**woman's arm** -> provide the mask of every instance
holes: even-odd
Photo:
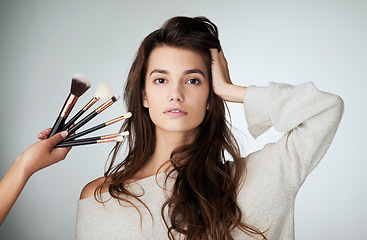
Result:
[[[57,144],[63,140],[67,135],[66,131],[59,133],[48,139],[46,139],[48,129],[41,133],[40,132],[39,139],[45,139],[36,143],[31,146],[20,155],[16,159],[11,167],[0,182],[0,194],[1,198],[0,205],[0,225],[1,225],[23,189],[29,178],[36,172],[59,161],[64,159],[71,148],[52,148]]]
[[[313,83],[309,82],[296,86],[271,82],[267,87],[250,86],[241,90],[241,87],[232,85],[228,71],[227,63],[224,57],[223,53],[219,53],[216,49],[211,51],[213,60],[212,68],[213,80],[213,86],[215,93],[227,101],[238,102],[244,102],[245,112],[249,131],[254,138],[256,138],[273,126],[278,132],[285,132],[284,136],[275,143],[267,144],[262,150],[249,157],[250,160],[256,158],[256,164],[273,170],[273,172],[278,178],[281,174],[285,179],[283,180],[293,186],[292,190],[297,191],[309,173],[315,168],[326,152],[330,145],[333,139],[343,115],[344,105],[343,101],[339,96],[321,91],[316,88]]]
[[[284,132],[283,137],[274,143],[266,144],[262,150],[248,157],[255,161],[261,158],[257,163],[262,166],[270,167],[278,176],[283,175],[284,181],[293,188],[288,188],[296,193],[306,178],[318,164],[328,149],[335,135],[341,120],[344,109],[344,104],[342,99],[336,95],[318,90],[311,81],[309,82],[294,86],[289,84],[270,82],[267,87],[251,86],[248,87],[244,98],[244,107],[249,131],[254,138],[256,138],[273,126],[278,132]]]

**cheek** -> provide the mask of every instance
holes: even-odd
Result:
[[[148,91],[145,97],[145,101],[144,101],[148,106],[150,108],[155,108],[157,106],[161,105],[161,104],[163,100],[163,94],[159,94],[158,91]]]
[[[151,91],[146,94],[146,95],[144,103],[146,106],[144,107],[147,107],[151,120],[155,123],[155,119],[159,116],[162,111],[163,102],[163,98],[162,94],[158,94],[157,92]]]
[[[196,111],[196,115],[197,113],[200,117],[204,118],[207,109],[208,103],[208,92],[202,92],[199,94],[197,94],[190,96],[190,100],[191,104],[195,107]]]
[[[196,99],[195,100],[198,104],[198,105],[207,107],[206,106],[208,102],[209,96],[209,89],[205,89],[205,90],[198,91],[195,95],[196,96],[192,96]]]
[[[199,97],[198,97],[196,101],[197,105],[201,107],[199,108],[202,109],[206,110],[208,100],[208,96],[207,95],[203,95]]]

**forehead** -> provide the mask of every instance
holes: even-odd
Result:
[[[189,49],[183,48],[165,46],[161,46],[154,49],[151,53],[148,59],[147,74],[149,74],[152,70],[157,69],[162,69],[167,70],[171,72],[183,72],[187,70],[194,69],[199,69],[204,72],[205,76],[208,76],[207,69],[204,59],[201,54],[195,51]]]

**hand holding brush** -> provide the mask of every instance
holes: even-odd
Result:
[[[55,146],[56,148],[65,147],[70,147],[74,146],[87,145],[99,143],[114,142],[121,142],[123,139],[123,137],[129,135],[129,133],[130,132],[126,131],[125,132],[113,134],[106,135],[104,136],[92,137],[83,139],[67,141],[68,142],[62,142],[58,144]]]
[[[63,140],[66,136],[68,132],[61,132],[47,139],[47,135],[51,129],[47,129],[39,134],[38,138],[43,141],[36,142],[32,145],[16,158],[14,162],[8,171],[3,177],[0,182],[0,194],[1,198],[0,205],[0,225],[1,225],[9,212],[21,193],[30,177],[38,171],[58,162],[64,159],[67,155],[71,148],[54,148],[55,145]]]

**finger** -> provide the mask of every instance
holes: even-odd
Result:
[[[57,144],[64,140],[68,134],[68,132],[67,131],[63,131],[58,133],[46,140],[44,141],[47,141],[50,147],[51,148],[52,148]]]
[[[40,141],[41,140],[45,139],[46,135],[47,134],[43,131],[39,133],[37,137]]]
[[[225,58],[223,50],[222,51],[218,53],[220,58],[226,59]]]
[[[222,50],[218,55],[219,55],[219,61],[221,62],[222,66],[226,68],[227,70],[228,68],[228,64],[223,52]]]
[[[219,61],[219,57],[218,50],[216,49],[210,49],[211,55],[213,61]]]
[[[219,53],[219,59],[222,67],[225,72],[226,76],[226,79],[228,83],[232,84],[232,82],[230,78],[229,71],[228,63],[225,57],[223,50]]]
[[[44,140],[47,139],[49,134],[51,130],[51,128],[47,128],[49,129],[45,129],[44,131],[40,132],[38,136],[36,137],[40,140]]]

